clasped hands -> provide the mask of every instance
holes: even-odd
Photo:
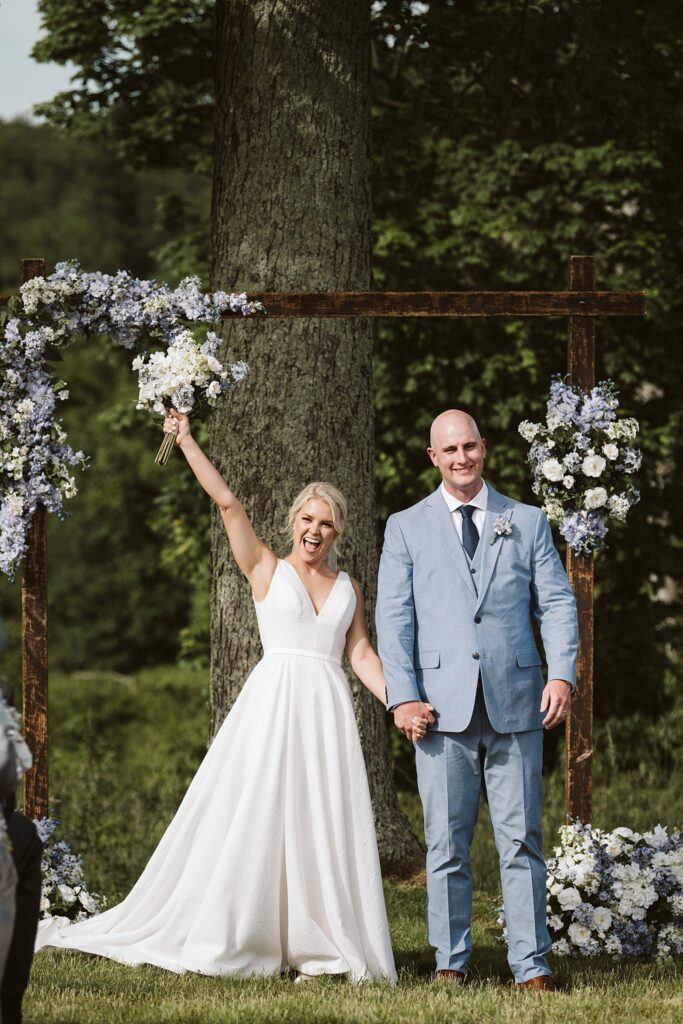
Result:
[[[428,727],[434,724],[435,720],[432,706],[420,701],[411,701],[397,705],[393,712],[395,726],[412,742],[418,742],[424,738]]]

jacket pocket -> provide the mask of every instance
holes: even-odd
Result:
[[[540,655],[536,649],[524,649],[516,652],[516,659],[518,667],[523,668],[541,666],[542,663]]]
[[[440,663],[440,651],[418,651],[416,656],[415,663],[416,668],[421,669],[425,669],[438,668]]]

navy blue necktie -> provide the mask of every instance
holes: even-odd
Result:
[[[475,510],[473,506],[465,505],[459,507],[459,511],[462,515],[463,520],[462,527],[462,535],[463,545],[467,554],[471,560],[474,556],[479,542],[479,533],[473,519],[473,515]]]

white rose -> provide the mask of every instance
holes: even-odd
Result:
[[[586,509],[594,509],[606,506],[608,495],[606,489],[602,487],[598,487],[596,488],[588,489],[585,494],[584,501],[584,505]]]
[[[563,465],[556,459],[552,458],[544,461],[541,467],[541,470],[544,476],[549,480],[555,482],[562,480],[564,473]]]
[[[619,422],[620,434],[623,438],[630,440],[634,439],[639,430],[639,426],[638,421],[634,418],[626,418]]]
[[[563,477],[562,482],[566,489],[570,489],[574,486],[574,478],[572,474],[568,474]]]
[[[604,932],[608,930],[612,923],[612,915],[608,908],[604,907],[596,907],[593,912],[593,921],[595,925],[600,931]]]
[[[558,901],[562,910],[567,911],[572,910],[579,906],[582,902],[581,896],[578,890],[573,887],[567,887],[558,896]]]
[[[63,900],[68,904],[72,904],[76,899],[76,894],[73,888],[67,885],[61,884],[58,886],[58,890]]]
[[[561,502],[555,499],[548,499],[543,506],[543,510],[550,521],[561,522],[563,517],[563,508]]]
[[[643,837],[648,845],[655,848],[658,848],[665,844],[668,840],[668,834],[666,829],[659,824],[650,832],[645,833]]]
[[[611,462],[617,459],[619,454],[619,450],[617,445],[612,443],[602,445],[602,449],[603,453]]]
[[[589,928],[584,925],[576,923],[572,923],[569,927],[568,931],[569,937],[574,944],[579,946],[584,945],[590,940],[591,932]]]
[[[582,471],[584,475],[592,477],[599,477],[605,468],[606,464],[606,460],[601,456],[594,454],[589,454],[583,459],[582,466]]]
[[[79,894],[79,901],[83,907],[88,913],[93,914],[97,911],[97,904],[90,894],[82,890]]]
[[[562,927],[563,921],[558,915],[554,915],[549,918],[548,923],[548,927],[555,931],[559,931]]]
[[[613,518],[624,521],[631,507],[628,498],[623,494],[616,494],[611,496],[608,501],[608,509]]]
[[[613,834],[622,838],[627,839],[635,843],[641,839],[641,835],[627,827],[619,827],[614,830]]]

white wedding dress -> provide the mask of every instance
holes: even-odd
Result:
[[[369,790],[350,691],[340,664],[346,635],[355,610],[355,594],[348,575],[341,571],[319,615],[293,565],[279,559],[268,594],[256,607],[264,653],[222,725],[172,821],[132,891],[122,903],[89,920],[61,927],[56,918],[41,922],[36,949],[49,945],[97,954],[127,964],[152,964],[176,972],[191,971],[209,975],[264,976],[291,969],[307,974],[346,974],[353,980],[396,979],[385,908]]]

